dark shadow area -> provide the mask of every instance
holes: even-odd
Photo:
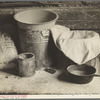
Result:
[[[66,68],[70,65],[76,64],[66,56],[64,55],[62,51],[58,50],[57,51],[57,55],[56,68],[58,69],[62,69],[66,70]]]
[[[9,35],[15,44],[15,45],[19,54],[20,51],[20,47],[19,43],[20,45],[19,40],[18,31],[18,27],[17,23],[14,18],[14,16],[13,18],[14,14],[2,14],[4,15],[0,15],[0,23],[1,21],[0,26],[0,31]]]
[[[69,75],[67,71],[63,71],[58,77],[59,80],[62,81],[72,83]]]
[[[57,67],[56,66],[57,59],[56,61],[57,57],[57,48],[54,43],[52,35],[50,33],[49,41],[48,42],[48,46],[47,53],[49,58],[52,62],[53,63],[51,67],[53,68]]]
[[[10,74],[17,76],[19,76],[18,68],[13,68],[11,69],[1,69],[0,71]],[[7,75],[6,78],[8,78]]]
[[[28,95],[30,94],[24,93],[0,93],[0,95]]]

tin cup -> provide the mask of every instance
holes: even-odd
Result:
[[[32,53],[22,53],[18,55],[18,61],[19,71],[19,75],[22,77],[29,77],[34,75],[35,73],[35,65],[36,67],[35,60],[35,55]]]

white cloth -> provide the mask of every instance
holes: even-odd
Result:
[[[64,26],[59,25],[55,25],[52,29],[51,27],[51,33],[53,37],[54,42],[58,49],[62,51],[65,55],[66,56],[76,63],[79,64],[83,64],[99,55],[100,51],[100,38],[99,34],[93,31],[85,31],[87,30],[81,31],[78,30],[74,31],[70,31],[70,29]]]

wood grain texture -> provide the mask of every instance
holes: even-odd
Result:
[[[45,9],[50,10],[56,12],[59,16],[59,20],[58,18],[57,24],[60,24],[68,27],[72,29],[98,29],[96,30],[100,29],[100,10],[96,8],[89,9],[91,8],[87,7],[89,8],[77,8],[79,7],[75,8],[63,8],[57,7],[51,8],[53,7],[49,8],[51,7],[48,8],[44,7],[41,9]],[[0,10],[0,25],[2,25],[6,23],[10,23],[12,24],[16,23],[13,17],[14,14],[21,11],[29,9],[36,9],[39,7],[20,7],[22,8],[18,7],[20,8],[15,8],[3,9],[5,8],[1,9]]]
[[[86,6],[92,7],[90,6],[96,7],[100,7],[100,1],[87,1],[89,2],[83,1],[32,1],[28,2],[30,1],[25,2],[21,1],[17,2],[19,1],[13,2],[9,2],[1,1],[0,4],[1,9],[3,7],[7,8],[10,7],[21,7],[19,6],[23,7],[27,7],[25,6],[30,7],[31,6],[46,7],[88,7]]]

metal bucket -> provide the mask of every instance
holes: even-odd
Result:
[[[19,30],[19,37],[21,52],[31,52],[35,54],[36,58],[36,64],[37,68],[41,69],[39,68],[43,67],[52,66],[53,62],[52,58],[50,53],[54,52],[52,48],[52,46],[48,48],[49,45],[47,45],[51,43],[49,43],[50,33],[50,28],[51,28],[55,25],[57,18],[58,20],[58,15],[55,13],[47,10],[33,9],[34,10],[29,10],[20,12],[14,15],[14,17],[18,24]]]

